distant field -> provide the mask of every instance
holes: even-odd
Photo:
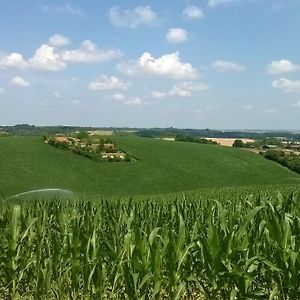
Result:
[[[46,188],[62,188],[87,195],[108,194],[118,195],[156,194],[200,189],[202,188],[270,184],[298,183],[300,176],[279,165],[260,156],[243,150],[219,146],[180,142],[172,142],[128,136],[114,138],[121,150],[130,151],[137,161],[132,163],[105,163],[99,164],[75,154],[54,148],[43,143],[40,138],[32,137],[18,137],[0,138],[0,195],[8,196],[30,190]]]
[[[207,140],[211,140],[216,142],[221,145],[226,146],[232,147],[233,144],[236,139],[230,138],[206,138]],[[256,141],[252,139],[248,139],[242,138],[239,140],[242,140],[243,143],[254,142]]]

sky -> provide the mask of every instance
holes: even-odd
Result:
[[[39,125],[66,125],[112,127],[164,127],[230,129],[300,129],[300,0],[178,0],[169,1],[155,0],[149,1],[79,0],[2,0],[0,4],[0,125],[11,125],[23,123]]]

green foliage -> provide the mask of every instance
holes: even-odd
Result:
[[[84,131],[82,131],[78,132],[75,136],[77,138],[81,140],[85,140],[89,138],[89,136],[88,132]]]
[[[189,299],[263,299],[294,300],[300,298],[300,206],[298,190],[293,192],[278,192],[278,187],[261,192],[259,187],[249,192],[237,189],[198,193],[194,196],[172,197],[163,196],[159,199],[123,198],[96,201],[70,201],[55,199],[50,200],[22,201],[15,203],[2,202],[0,206],[0,255],[1,259],[0,278],[0,299]]]
[[[48,144],[62,150],[66,150],[94,161],[99,163],[102,162],[130,162],[134,160],[129,153],[124,153],[120,151],[116,147],[114,142],[110,139],[97,138],[89,136],[87,132],[82,132],[75,135],[76,136],[75,140],[73,137],[67,137],[68,141],[60,141],[55,138],[57,137],[49,137],[43,136],[43,140]],[[92,147],[94,142],[97,147]]]
[[[204,144],[210,144],[215,145],[219,144],[217,142],[202,138],[196,137],[185,135],[177,135],[175,139],[177,141],[191,142],[195,143]]]
[[[270,160],[276,161],[277,162],[283,166],[288,168],[293,171],[299,174],[300,174],[300,156],[292,153],[286,153],[283,151],[273,150],[269,150],[264,153],[264,157]]]
[[[243,148],[244,146],[244,144],[242,140],[238,139],[236,140],[235,140],[232,146],[236,148]]]
[[[178,135],[198,137],[213,138],[228,138],[237,139],[246,138],[258,140],[269,140],[271,144],[274,143],[278,144],[279,140],[278,141],[277,137],[284,137],[290,140],[300,140],[300,134],[289,131],[235,131],[223,131],[207,129],[180,129],[171,127],[169,128],[159,128],[145,129],[141,129],[137,131],[137,135],[144,137],[150,138],[159,137],[168,137],[172,136],[175,137]]]

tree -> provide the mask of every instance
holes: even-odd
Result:
[[[76,134],[76,137],[81,140],[85,140],[89,138],[89,136],[88,132],[84,131],[80,131],[80,132]]]
[[[244,144],[242,140],[238,139],[234,141],[233,146],[234,147],[239,148],[243,148],[244,146]]]

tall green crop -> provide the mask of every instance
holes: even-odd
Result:
[[[298,192],[282,186],[280,193],[272,189],[226,189],[193,193],[183,196],[168,195],[149,199],[141,198],[100,200],[99,202],[62,200],[58,199],[17,203],[0,202],[0,299],[166,299],[300,299],[300,205]]]

